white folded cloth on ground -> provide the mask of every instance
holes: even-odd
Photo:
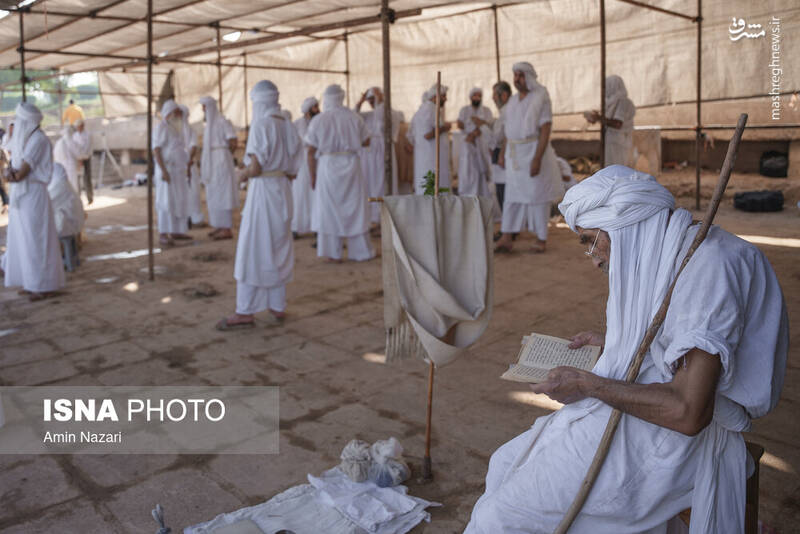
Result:
[[[406,534],[423,520],[430,521],[430,514],[424,510],[431,506],[441,505],[407,495],[407,487],[380,488],[373,483],[353,483],[337,468],[332,468],[318,477],[307,476],[312,483],[292,487],[261,504],[220,515],[208,522],[185,528],[183,534],[212,534],[215,529],[247,519],[252,521],[267,534],[271,534],[282,529],[290,530],[298,534]]]

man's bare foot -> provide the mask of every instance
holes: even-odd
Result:
[[[534,242],[531,246],[531,251],[535,253],[544,253],[546,249],[546,241],[538,240],[540,239],[535,238]]]
[[[497,253],[508,253],[512,252],[513,248],[513,242],[510,234],[505,234],[505,232],[497,242],[496,242],[494,251]]]
[[[186,234],[178,233],[173,233],[169,236],[174,240],[189,240],[193,239],[192,237]]]
[[[343,260],[329,257],[326,257],[325,260],[328,263],[339,264],[343,263]]]
[[[221,319],[215,326],[216,329],[222,331],[226,331],[238,329],[251,328],[253,327],[255,322],[253,315],[244,315],[236,313],[234,315],[227,317]]]
[[[269,324],[274,325],[280,325],[284,323],[286,318],[286,313],[282,311],[277,311],[270,309],[270,315]]]
[[[29,302],[33,302],[39,301],[56,296],[57,296],[58,292],[43,292],[39,293],[35,292],[29,292]]]
[[[225,229],[220,229],[212,236],[213,240],[224,240],[233,238],[233,234],[231,230],[227,228]]]
[[[159,244],[163,246],[174,246],[174,241],[166,234],[160,234],[159,239]]]

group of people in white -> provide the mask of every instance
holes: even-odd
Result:
[[[248,190],[239,232],[234,273],[238,283],[236,313],[216,325],[221,329],[253,326],[253,314],[269,309],[273,320],[282,321],[285,308],[285,287],[293,270],[293,236],[315,232],[317,255],[331,262],[342,262],[345,248],[348,260],[363,261],[376,257],[370,234],[379,228],[380,207],[368,199],[398,191],[396,144],[404,114],[391,109],[393,177],[384,179],[384,96],[377,86],[364,92],[353,110],[344,105],[345,91],[338,85],[327,86],[320,102],[313,96],[303,100],[300,117],[292,123],[290,113],[279,105],[277,87],[263,80],[250,91],[254,112],[243,159],[236,168],[237,135],[232,123],[224,117],[214,97],[199,99],[204,115],[202,146],[189,122],[189,109],[171,99],[164,101],[152,137],[159,244],[170,246],[181,240],[190,240],[189,227],[206,225],[201,192],[204,187],[211,239],[233,239],[233,213],[240,205],[239,187],[246,181]],[[457,125],[463,134],[457,163],[458,195],[496,195],[502,219],[496,251],[512,251],[512,237],[527,227],[534,235],[533,251],[544,252],[551,206],[574,181],[568,163],[557,159],[550,143],[552,114],[550,98],[529,62],[513,65],[515,94],[506,82],[495,83],[491,93],[499,114],[482,105],[483,91],[476,87],[469,92],[470,102],[459,111]],[[91,139],[81,118],[63,132],[54,149],[40,128],[41,114],[33,104],[22,103],[17,109],[16,132],[8,132],[3,144],[12,159],[5,173],[12,190],[8,245],[2,262],[6,286],[20,286],[37,299],[59,290],[65,284],[58,252],[58,236],[80,233],[85,216],[78,195],[80,162],[91,155]],[[427,174],[436,166],[435,128],[439,128],[440,188],[450,188],[450,124],[441,117],[436,125],[436,85],[425,92],[406,133],[414,160],[413,192],[423,194]],[[596,112],[586,113],[590,122],[604,121],[620,138],[607,143],[607,157],[624,159],[629,151],[634,109],[618,76],[608,77],[608,111],[605,118]],[[36,184],[50,187],[51,195],[34,203]],[[440,86],[439,105],[447,101],[447,86]],[[26,216],[37,222],[24,225]]]

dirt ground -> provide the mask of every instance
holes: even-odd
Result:
[[[416,476],[423,456],[427,366],[416,360],[397,367],[381,363],[384,344],[380,258],[366,263],[325,264],[317,259],[308,238],[297,240],[295,276],[288,289],[289,317],[284,326],[268,327],[263,320],[255,329],[231,333],[215,332],[214,322],[233,309],[235,288],[232,275],[236,241],[211,242],[204,229],[193,231],[194,242],[156,254],[157,280],[147,281],[147,256],[104,260],[101,255],[147,249],[145,189],[98,190],[96,208],[89,211],[81,268],[69,276],[64,296],[32,304],[9,288],[0,291],[0,385],[280,385],[281,434],[279,454],[263,456],[112,455],[0,456],[0,532],[32,534],[41,532],[122,533],[154,532],[150,510],[160,502],[174,533],[224,512],[259,503],[337,463],[342,447],[353,437],[371,441],[395,435],[403,444]],[[516,243],[520,252],[495,258],[495,304],[489,329],[467,355],[436,372],[432,457],[436,479],[426,486],[410,480],[409,493],[444,504],[432,510],[432,523],[419,525],[413,533],[461,532],[481,491],[491,452],[558,405],[522,386],[497,378],[516,355],[522,335],[535,331],[565,337],[583,329],[602,329],[607,286],[603,275],[587,261],[574,235],[563,224],[552,227],[546,255],[527,254],[527,237]],[[772,413],[756,422],[746,438],[764,445],[760,484],[760,518],[781,533],[795,532],[800,520],[800,433],[796,412],[800,398],[800,336],[794,328],[782,401]],[[759,244],[774,266],[784,291],[793,325],[800,315],[800,217],[793,201],[781,213],[751,214],[734,211],[728,197],[716,220],[721,226]],[[693,169],[662,175],[684,207],[693,207]],[[731,189],[762,189],[756,176],[735,175]],[[204,282],[214,287],[218,296],[196,299],[184,293]],[[703,175],[705,197],[716,180],[711,172]],[[0,243],[4,242],[6,219],[0,215]]]

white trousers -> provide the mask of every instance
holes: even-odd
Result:
[[[506,199],[503,207],[501,229],[502,233],[517,233],[523,230],[523,226],[527,224],[527,229],[536,234],[539,240],[546,241],[548,232],[548,225],[550,213],[550,202],[531,204],[514,203]]]
[[[165,210],[158,210],[158,232],[161,234],[182,234],[188,232],[188,218],[176,217],[171,216],[169,212]]]
[[[356,261],[364,261],[373,258],[375,255],[368,233],[350,237],[342,237],[329,234],[317,233],[317,253],[319,257],[329,257],[337,260],[342,258],[342,252],[344,240],[347,239],[348,259]]]
[[[233,225],[233,218],[232,216],[233,210],[225,210],[209,209],[209,223],[212,227],[217,228],[230,229]]]
[[[250,285],[242,282],[237,282],[236,305],[236,314],[250,315],[265,311],[268,309],[277,312],[283,312],[286,308],[286,288],[285,284],[274,287],[268,288]]]

